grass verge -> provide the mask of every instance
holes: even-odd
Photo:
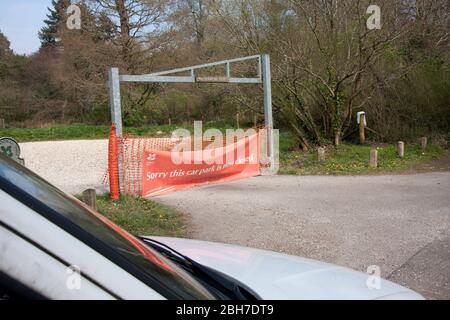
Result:
[[[110,126],[101,126],[81,125],[55,125],[50,127],[38,128],[12,128],[0,129],[0,137],[12,137],[19,142],[44,141],[87,139],[107,139],[109,135]],[[128,127],[124,128],[124,132],[130,134],[137,136],[151,136],[168,135],[177,127],[173,125],[162,125],[160,126],[154,126],[139,128]]]
[[[50,126],[41,128],[12,128],[0,129],[0,137],[11,137],[20,142],[48,141],[67,140],[108,139],[110,127],[105,125],[95,125],[73,124],[68,125],[56,124]],[[124,127],[124,133],[136,136],[157,137],[171,136],[172,132],[180,126],[174,125],[154,125],[156,126],[136,127]],[[219,122],[208,122],[203,125],[203,131],[212,128],[217,128],[224,132],[230,126],[225,123]],[[183,128],[193,131],[193,124],[186,124]]]
[[[97,201],[98,211],[115,223],[129,232],[134,235],[168,236],[175,237],[185,237],[187,234],[186,222],[181,214],[170,208],[161,205],[147,199],[124,196],[118,201],[112,201],[109,196],[98,196]]]
[[[429,145],[426,151],[422,152],[420,145],[405,145],[405,156],[403,159],[398,156],[396,146],[390,145],[363,145],[344,144],[338,147],[328,147],[326,161],[318,162],[318,156],[316,151],[307,152],[282,150],[280,154],[280,174],[313,175],[320,175],[373,174],[387,172],[400,172],[413,169],[416,165],[443,157],[447,153],[442,147],[435,145]],[[369,158],[370,150],[376,148],[378,151],[378,168],[374,169],[369,167]]]

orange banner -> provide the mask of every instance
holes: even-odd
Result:
[[[167,151],[145,150],[144,153],[142,176],[142,197],[148,197],[156,196],[177,190],[203,184],[224,182],[260,175],[259,152],[259,135],[255,134],[224,147],[199,151]]]

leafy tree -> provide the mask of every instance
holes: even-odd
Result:
[[[52,46],[59,46],[58,33],[58,27],[64,20],[66,10],[70,4],[70,0],[52,0],[52,8],[48,8],[49,12],[47,15],[47,19],[44,20],[45,26],[40,30],[39,35],[41,42],[41,47]]]

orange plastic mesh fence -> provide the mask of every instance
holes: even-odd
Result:
[[[116,134],[116,125],[113,123],[110,130],[108,150],[108,169],[110,189],[111,198],[114,200],[118,200],[120,195],[119,184],[119,178],[118,155],[118,140]]]
[[[122,180],[122,192],[129,195],[140,196],[142,192],[142,165],[143,155],[145,150],[153,150],[168,151],[172,150],[176,143],[176,141],[174,141],[169,138],[150,138],[140,137],[124,136],[121,140],[121,154],[123,167],[123,171],[121,176]]]

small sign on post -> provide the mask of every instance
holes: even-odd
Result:
[[[0,153],[23,165],[25,165],[24,159],[20,157],[21,151],[19,145],[13,138],[5,137],[4,138],[0,138]]]

